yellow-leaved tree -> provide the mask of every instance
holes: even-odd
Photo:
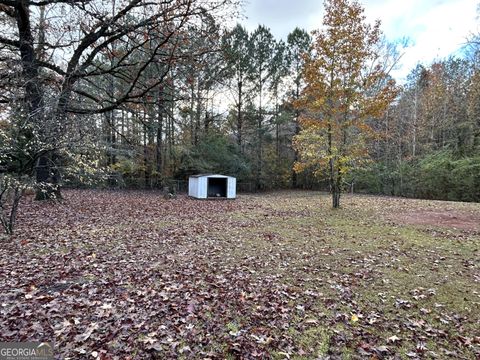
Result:
[[[363,7],[355,0],[326,0],[323,29],[313,32],[313,43],[311,51],[305,58],[304,78],[306,86],[296,105],[303,113],[300,119],[301,131],[294,139],[294,146],[300,157],[293,167],[297,173],[311,168],[319,178],[328,178],[332,195],[333,208],[338,208],[343,184],[347,173],[368,160],[368,141],[377,135],[372,124],[383,117],[384,113],[397,94],[395,83],[388,75],[382,66],[380,22],[370,25],[366,22]]]

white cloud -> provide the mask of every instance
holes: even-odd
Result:
[[[293,2],[293,0],[249,0],[246,7],[246,13],[247,19],[243,22],[247,29],[251,31],[255,29],[260,24],[265,25],[270,28],[276,37],[286,39],[287,35],[297,26],[310,30],[305,23],[305,19],[321,10],[323,4],[317,0],[297,0]]]
[[[411,40],[412,44],[406,51],[401,60],[401,68],[393,74],[401,81],[418,63],[429,64],[436,59],[446,57],[456,52],[465,42],[469,35],[476,32],[478,23],[476,11],[478,0],[365,0],[361,2],[365,8],[367,19],[372,22],[376,19],[382,20],[382,29],[389,41],[395,41],[407,37]],[[248,29],[252,30],[260,23],[270,27],[275,36],[284,38],[296,26],[310,30],[319,28],[322,22],[323,4],[318,0],[251,0],[246,10],[249,19],[244,22]]]
[[[374,0],[366,2],[366,12],[369,19],[378,18],[382,21],[382,29],[389,40],[393,41],[405,37],[410,38],[412,45],[406,49],[401,62],[402,67],[393,74],[401,80],[415,67],[417,63],[429,64],[436,59],[443,58],[455,53],[464,45],[468,36],[476,31],[477,21],[476,8],[477,0],[451,0],[423,1],[405,0],[401,2],[395,0],[383,1]]]

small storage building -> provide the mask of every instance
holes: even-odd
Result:
[[[189,179],[189,190],[188,192],[189,196],[200,199],[236,199],[236,178],[234,177],[215,174],[201,174],[192,176]]]

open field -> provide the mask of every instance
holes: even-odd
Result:
[[[165,201],[160,194],[137,192],[68,191],[62,204],[39,204],[27,199],[20,209],[17,232],[12,238],[2,240],[0,256],[0,341],[53,341],[58,354],[65,358],[108,359],[222,358],[359,359],[475,359],[480,357],[480,204],[471,204],[346,195],[341,210],[331,210],[329,195],[312,192],[279,192],[255,196],[245,195],[234,201],[195,201],[185,197]]]

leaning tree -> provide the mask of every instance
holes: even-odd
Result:
[[[18,177],[27,177],[36,181],[38,199],[50,199],[60,196],[59,188],[60,174],[58,169],[74,146],[88,137],[89,121],[97,122],[100,115],[107,117],[111,126],[114,121],[114,111],[123,106],[142,102],[147,94],[160,89],[165,82],[171,66],[186,54],[178,51],[182,44],[188,43],[188,28],[202,22],[206,14],[215,18],[232,16],[240,0],[168,0],[156,1],[134,0],[0,0],[0,104],[1,108],[0,127],[0,172]],[[188,57],[195,57],[196,49],[192,49]],[[151,76],[144,76],[153,69],[158,70]]]

